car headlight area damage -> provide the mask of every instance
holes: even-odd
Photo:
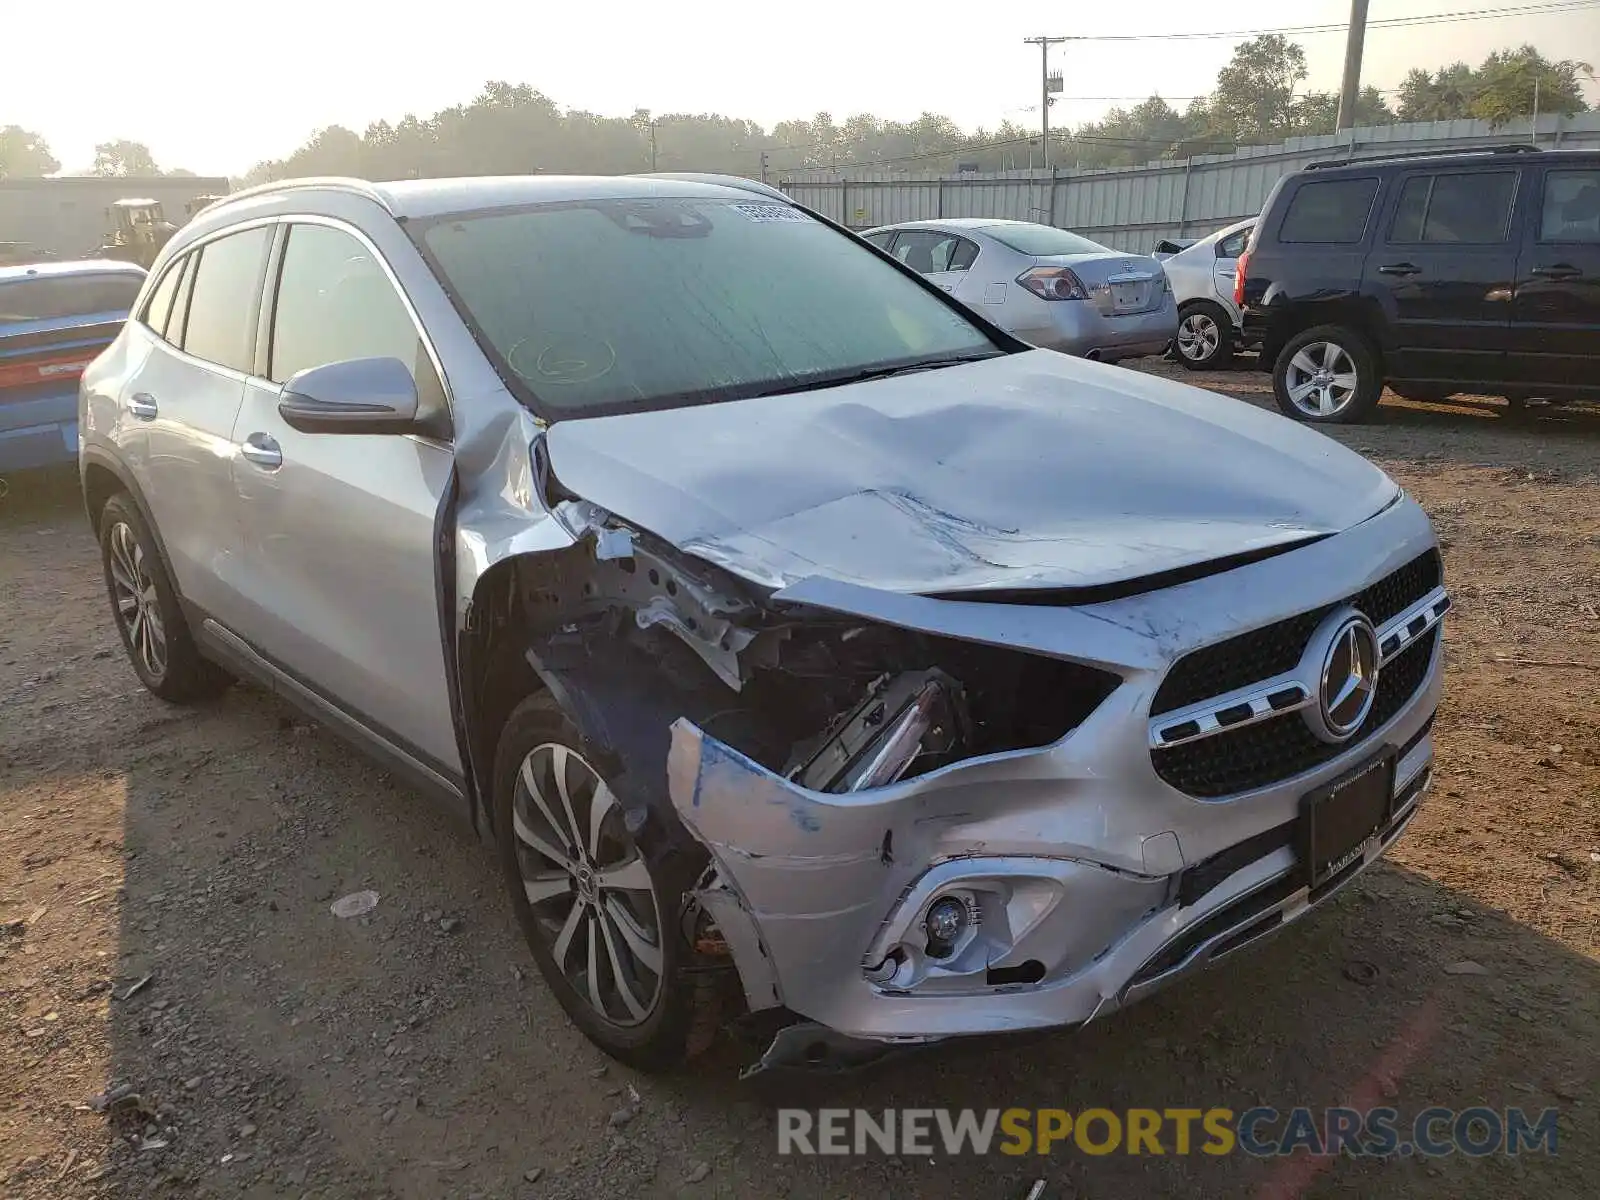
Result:
[[[1431,531],[1418,506],[1399,494],[1357,526],[1113,588],[916,594],[814,576],[758,582],[681,548],[552,483],[551,517],[570,544],[508,559],[478,594],[462,645],[486,666],[466,708],[491,715],[531,672],[568,715],[645,856],[678,886],[662,929],[683,939],[711,1027],[735,1018],[771,1042],[761,1066],[851,1062],[903,1043],[1086,1023],[1282,926],[1375,860],[1412,817],[1429,776],[1431,715],[1438,702],[1438,624],[1447,606]],[[1357,837],[1326,821],[1308,846],[1307,803],[1380,762],[1383,795]],[[1373,635],[1338,666],[1367,689],[1360,710],[1325,711],[1327,666],[1356,629]],[[1337,835],[1342,862],[1318,872],[1306,865]]]

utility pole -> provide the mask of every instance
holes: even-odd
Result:
[[[1347,36],[1347,42],[1336,130],[1343,130],[1354,126],[1357,102],[1359,97],[1362,59],[1369,4],[1369,0],[1352,0],[1350,21]]]
[[[656,171],[657,163],[656,120],[652,118],[649,124],[650,144],[650,163],[652,172]]]
[[[1049,71],[1048,54],[1050,45],[1064,43],[1068,38],[1039,36],[1023,39],[1025,44],[1039,45],[1041,52],[1041,122],[1043,167],[1048,168],[1050,164],[1049,151],[1049,125],[1048,114],[1052,92],[1061,92],[1063,88],[1062,74],[1058,71],[1053,77]]]
[[[1538,136],[1538,125],[1540,106],[1540,89],[1542,80],[1540,76],[1536,76],[1534,82],[1533,105],[1531,128],[1531,142],[1537,146]]]
[[[764,184],[768,182],[768,153],[765,149],[760,152],[760,181]]]

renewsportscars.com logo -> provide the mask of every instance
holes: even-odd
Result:
[[[1016,1156],[1074,1152],[1091,1155],[1248,1155],[1261,1158],[1295,1155],[1377,1157],[1557,1153],[1558,1109],[1548,1108],[1531,1115],[1520,1109],[1426,1107],[1406,1121],[1394,1108],[1275,1109],[1261,1106],[1240,1112],[1220,1108],[1112,1109],[906,1109],[873,1111],[857,1109],[779,1109],[777,1129],[778,1153],[812,1155],[984,1155],[996,1152]]]

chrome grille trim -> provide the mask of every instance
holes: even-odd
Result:
[[[1149,725],[1149,745],[1152,750],[1168,749],[1295,712],[1313,702],[1317,685],[1316,672],[1320,664],[1301,662],[1294,670],[1152,719]],[[1376,630],[1382,664],[1387,664],[1438,625],[1452,605],[1447,589],[1441,584]],[[1293,699],[1284,697],[1276,707],[1269,698],[1293,691]],[[1241,708],[1249,710],[1241,715],[1232,711]]]

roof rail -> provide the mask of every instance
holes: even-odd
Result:
[[[717,173],[695,172],[639,172],[634,177],[651,178],[718,185],[744,190],[790,204],[794,203],[791,197],[768,184],[740,176]]]
[[[208,212],[238,200],[281,192],[316,188],[349,192],[374,201],[386,210],[390,209],[388,201],[374,185],[367,181],[351,177],[327,176],[309,176],[259,184],[229,193],[206,207]]]
[[[1450,148],[1435,148],[1390,152],[1367,156],[1320,160],[1309,163],[1304,169],[1309,170],[1331,169],[1345,166],[1423,158],[1431,158],[1489,154],[1493,155],[1531,153],[1541,153],[1544,148],[1528,143],[1504,143]]]

